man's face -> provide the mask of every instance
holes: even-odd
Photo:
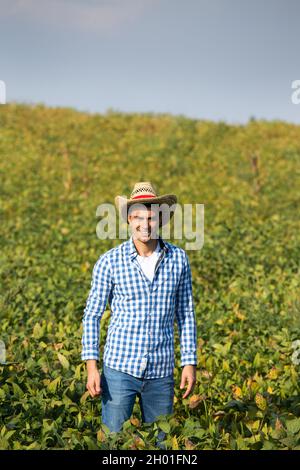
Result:
[[[130,208],[128,216],[128,220],[131,228],[132,234],[135,238],[141,241],[146,242],[155,237],[158,232],[159,226],[159,215],[158,211],[154,211],[149,207],[144,207],[134,208],[134,206]]]

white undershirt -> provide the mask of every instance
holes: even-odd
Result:
[[[156,248],[153,253],[149,256],[143,256],[137,255],[137,259],[144,273],[148,279],[152,282],[154,276],[154,272],[156,264],[160,254],[160,244],[158,240]]]

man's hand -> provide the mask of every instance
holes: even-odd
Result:
[[[186,398],[192,391],[196,383],[196,366],[194,365],[186,365],[183,367],[182,374],[180,388],[181,389],[185,388],[186,381],[188,385],[187,389],[182,398]]]
[[[97,364],[96,360],[87,360],[87,370],[88,376],[86,388],[87,388],[91,396],[94,397],[100,395],[102,390],[101,391],[100,382],[100,374],[97,368]]]

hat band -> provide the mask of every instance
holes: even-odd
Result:
[[[151,195],[140,195],[130,198],[133,199],[148,198],[152,198],[157,196],[153,194]]]

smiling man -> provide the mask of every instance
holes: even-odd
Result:
[[[174,322],[176,318],[179,333],[182,371],[180,388],[186,388],[182,397],[187,398],[194,388],[196,377],[197,353],[197,336],[190,265],[186,252],[181,248],[165,241],[160,236],[158,231],[173,215],[177,199],[175,195],[170,194],[158,196],[150,182],[136,183],[129,199],[117,195],[115,202],[120,211],[120,216],[127,220],[132,233],[127,241],[101,255],[94,266],[91,287],[83,315],[82,360],[86,361],[88,374],[87,387],[92,397],[102,394],[102,420],[112,432],[120,431],[124,422],[131,416],[136,398],[138,395],[143,422],[153,422],[157,416],[173,413],[174,388]],[[99,328],[102,315],[108,301],[110,306],[111,315],[103,357],[103,368],[101,376],[98,369],[99,355]],[[165,435],[162,431],[158,436],[158,445]],[[159,210],[159,207],[168,207],[168,211]]]

